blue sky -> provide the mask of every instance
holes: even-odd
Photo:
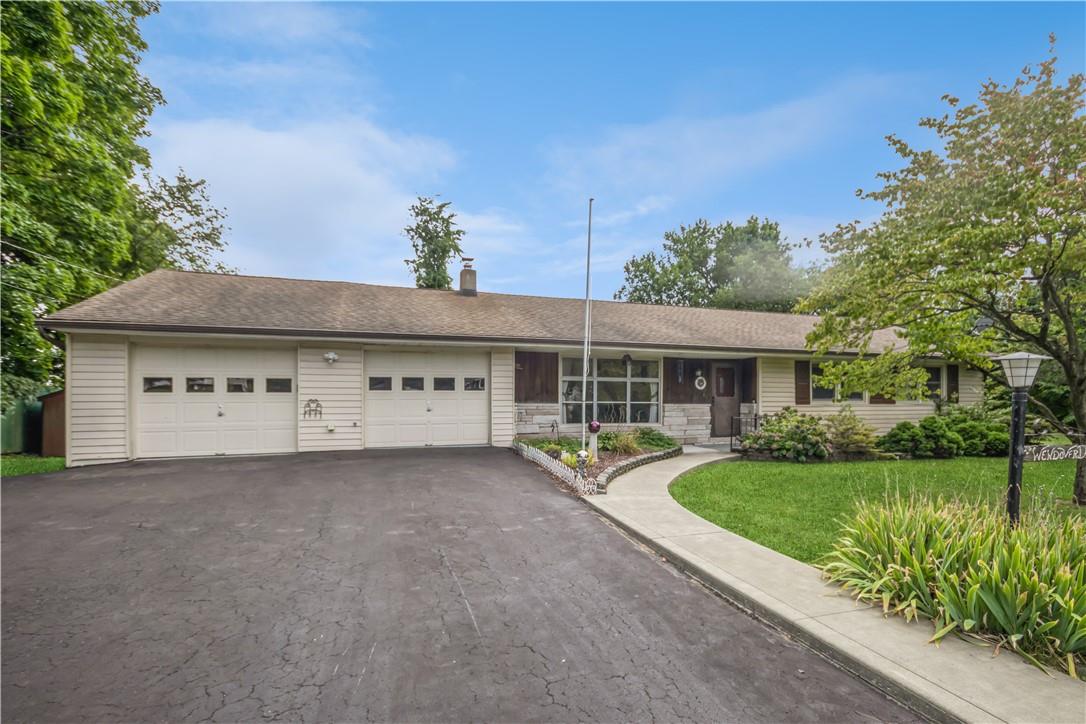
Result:
[[[898,165],[883,139],[891,132],[921,144],[932,140],[915,125],[921,116],[942,113],[942,93],[973,99],[984,78],[1011,81],[1023,65],[1046,57],[1049,32],[1056,32],[1063,71],[1086,70],[1086,4],[815,4],[393,4],[169,3],[145,23],[144,71],[164,92],[169,104],[155,113],[148,142],[157,172],[168,175],[180,166],[209,182],[214,202],[227,208],[231,229],[226,260],[244,273],[409,285],[410,244],[402,234],[414,196],[439,194],[459,211],[466,254],[476,257],[481,290],[571,296],[582,294],[587,198],[595,196],[593,296],[607,299],[622,283],[622,263],[632,255],[659,248],[664,231],[698,219],[740,221],[753,214],[777,220],[791,239],[800,241],[850,219],[874,219],[880,209],[855,197],[856,188],[873,186],[875,173]],[[820,260],[818,249],[803,249],[803,260]]]

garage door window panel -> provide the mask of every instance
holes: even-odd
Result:
[[[464,391],[485,391],[486,387],[484,377],[464,377]]]
[[[424,377],[402,377],[401,386],[402,391],[424,391]]]
[[[173,393],[173,377],[143,377],[143,391],[147,393]]]
[[[250,393],[254,392],[254,378],[232,377],[228,377],[226,389],[228,393]]]
[[[292,384],[293,380],[290,378],[267,378],[266,381],[265,391],[268,393],[293,393]]]
[[[368,378],[368,389],[371,391],[392,391],[392,376],[372,376]]]
[[[186,377],[186,392],[193,393],[213,393],[215,390],[215,382],[213,377]]]
[[[433,391],[455,391],[455,377],[435,377],[433,380]]]

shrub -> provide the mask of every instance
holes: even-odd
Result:
[[[662,450],[674,448],[678,445],[677,441],[668,435],[656,429],[644,427],[636,428],[636,442],[639,447],[643,449],[656,450]]]
[[[873,455],[876,443],[876,436],[874,428],[858,417],[850,405],[846,404],[835,414],[825,418],[824,423],[832,453],[835,458],[867,458]]]
[[[561,445],[552,441],[550,441],[545,444],[538,446],[540,450],[549,456],[556,459],[560,458],[563,450]]]
[[[613,451],[616,439],[618,437],[618,433],[610,431],[599,432],[597,439],[597,446],[600,451]]]
[[[933,642],[954,631],[1016,650],[1035,663],[1045,662],[1077,676],[1086,672],[1086,521],[1076,517],[1061,518],[1040,510],[1027,510],[1019,527],[1011,527],[1001,510],[983,503],[946,502],[922,496],[907,499],[899,496],[860,504],[852,517],[845,522],[832,552],[823,562],[824,576],[850,590],[860,599],[882,604],[885,611],[904,615],[907,620],[922,616],[933,621],[936,629]]]
[[[804,462],[813,459],[825,459],[829,453],[829,446],[827,433],[820,419],[809,415],[802,414],[789,406],[779,412],[766,417],[759,429],[744,436],[741,442],[741,451],[747,454],[753,453],[770,456],[777,459]]]
[[[572,469],[577,470],[578,467],[577,454],[572,452],[563,452],[561,455],[560,460],[563,464]],[[588,460],[585,467],[590,467],[596,463],[596,458],[592,455],[591,451],[588,451]]]
[[[968,456],[983,456],[989,431],[983,423],[975,421],[966,421],[953,426],[950,428],[962,438],[963,443],[961,454]]]
[[[635,432],[624,432],[616,435],[611,448],[614,452],[625,455],[635,455],[641,453],[641,448],[638,443],[638,438]]]
[[[963,442],[961,436],[949,428],[945,420],[941,416],[933,415],[922,419],[917,425],[922,435],[922,441],[913,454],[918,457],[952,458],[959,454],[963,446]]]
[[[908,455],[912,455],[921,442],[923,437],[922,433],[914,423],[907,421],[901,421],[878,440],[877,446],[884,451]]]
[[[1010,436],[1008,431],[992,431],[987,434],[984,449],[984,454],[993,457],[1009,455],[1010,443]]]
[[[918,458],[951,458],[961,454],[965,444],[961,435],[948,426],[945,416],[933,415],[923,418],[917,425],[907,421],[900,422],[880,439],[877,444],[881,450],[909,455]]]

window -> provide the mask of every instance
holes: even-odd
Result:
[[[172,393],[173,389],[173,377],[143,377],[143,391],[150,393]]]
[[[391,391],[392,387],[392,378],[389,376],[372,376],[368,378],[368,389],[371,391]]]
[[[465,377],[463,381],[464,383],[464,391],[483,391],[486,389],[484,377]]]
[[[927,367],[928,378],[926,385],[929,391],[929,398],[936,401],[942,397],[942,367]]]
[[[424,377],[403,377],[401,383],[401,389],[404,391],[424,391]]]
[[[186,392],[195,393],[214,392],[214,377],[186,377]]]
[[[822,374],[822,369],[820,363],[812,363],[811,368],[812,381],[811,382],[811,400],[817,400],[834,401],[844,399],[851,401],[863,401],[865,396],[863,391],[850,392],[847,396],[841,396],[841,387],[826,387],[820,386],[814,381],[814,376]]]
[[[562,423],[581,423],[582,400],[590,418],[606,423],[636,423],[643,424],[659,422],[660,360],[631,360],[627,358],[602,358],[589,360],[587,388],[582,379],[582,360],[577,358],[563,358],[561,366],[562,378],[561,383]]]
[[[435,377],[433,381],[433,391],[455,391],[455,377]]]
[[[821,365],[817,363],[812,363],[812,400],[826,400],[833,401],[837,395],[837,391],[835,387],[824,387],[820,386],[815,382],[814,377],[818,375],[822,374]]]
[[[288,393],[292,392],[292,378],[266,378],[266,393]]]
[[[254,378],[227,377],[227,393],[250,393],[254,392]]]

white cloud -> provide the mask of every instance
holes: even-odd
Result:
[[[367,119],[354,117],[306,122],[277,128],[263,128],[244,120],[224,119],[166,123],[156,127],[150,144],[157,172],[167,176],[181,165],[192,175],[207,179],[214,202],[226,207],[231,228],[226,261],[248,273],[400,283],[410,282],[403,260],[411,250],[401,231],[408,221],[408,208],[421,188],[429,187],[456,162],[455,154],[444,142],[432,138],[386,132]]]
[[[550,179],[560,188],[570,192],[608,194],[615,198],[664,197],[739,180],[743,175],[804,153],[833,135],[862,106],[893,91],[894,81],[890,76],[863,75],[844,80],[817,93],[759,110],[705,118],[667,117],[641,124],[611,127],[595,142],[560,143],[552,148]]]
[[[237,2],[207,5],[201,14],[203,30],[214,35],[252,44],[296,46],[300,43],[320,43],[368,45],[364,36],[350,27],[350,20],[358,17],[359,9],[346,4],[327,4],[292,2]]]

